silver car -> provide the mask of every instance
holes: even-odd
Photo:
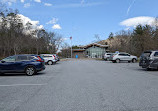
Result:
[[[139,65],[140,66],[143,68],[146,68],[147,70],[154,69],[158,69],[158,51],[146,51],[141,55]]]
[[[114,53],[105,53],[103,57],[103,59],[109,61],[110,60],[110,56]]]
[[[115,54],[111,55],[110,60],[114,63],[119,63],[121,61],[126,61],[135,63],[137,61],[137,57],[124,52],[120,52],[118,53],[113,53]]]
[[[56,58],[54,54],[41,54],[41,58],[42,56],[46,64],[51,65],[55,64],[57,62]]]

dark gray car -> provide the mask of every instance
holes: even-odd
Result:
[[[146,68],[147,70],[154,69],[158,69],[158,51],[146,51],[141,55],[139,65],[140,66],[143,68]]]

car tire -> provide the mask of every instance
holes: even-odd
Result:
[[[26,75],[31,76],[37,73],[35,68],[33,66],[29,66],[25,68],[25,71]]]
[[[120,59],[116,59],[116,63],[120,63]]]
[[[2,72],[0,72],[0,75],[4,75],[4,73]]]
[[[48,61],[47,64],[49,65],[53,65],[53,62],[52,61]]]
[[[137,60],[136,59],[132,59],[132,61],[134,64]]]

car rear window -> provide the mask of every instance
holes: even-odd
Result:
[[[158,57],[158,52],[155,52],[154,56],[157,57]]]
[[[151,52],[144,52],[141,56],[149,57],[151,54]]]
[[[53,56],[49,55],[43,55],[42,57],[44,58],[51,57]]]

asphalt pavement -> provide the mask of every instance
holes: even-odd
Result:
[[[79,60],[71,59],[67,61],[62,61],[54,65],[50,66],[46,66],[46,70],[41,72],[37,75],[31,76],[27,76],[24,74],[12,74],[0,75],[0,111],[158,111],[158,71],[147,71],[139,67],[137,63],[113,63],[104,61],[94,60]]]

